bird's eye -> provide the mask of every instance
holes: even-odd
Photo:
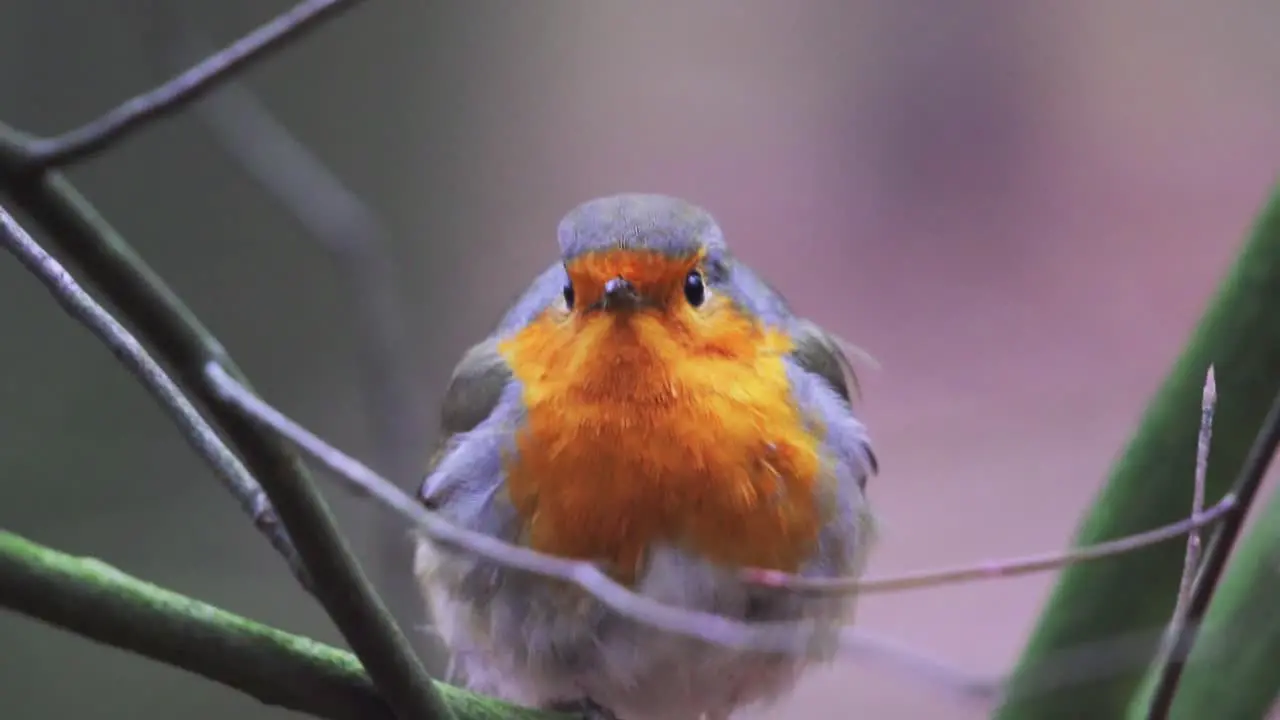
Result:
[[[566,283],[563,289],[563,294],[564,300],[569,310],[573,309],[575,297],[574,289],[572,283]]]
[[[705,299],[705,287],[702,274],[695,270],[689,272],[685,279],[684,288],[685,297],[692,306],[697,307],[701,305]]]

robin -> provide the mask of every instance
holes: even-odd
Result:
[[[810,620],[832,641],[853,609],[848,598],[809,597],[743,580],[748,567],[817,577],[860,574],[874,532],[864,484],[879,469],[864,426],[851,409],[852,370],[837,338],[792,313],[781,296],[729,252],[720,227],[705,210],[677,198],[632,194],[590,200],[567,213],[558,228],[560,259],[537,278],[487,339],[467,351],[454,372],[442,405],[442,441],[418,495],[425,506],[455,524],[548,554],[598,563],[617,581],[654,600],[747,621]],[[780,654],[726,647],[656,629],[612,611],[579,587],[437,548],[421,537],[413,567],[439,634],[472,689],[527,706],[623,720],[724,720],[741,707],[787,695],[805,669],[834,655],[834,641],[802,654]]]

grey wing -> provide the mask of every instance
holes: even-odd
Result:
[[[855,415],[846,395],[842,394],[830,371],[839,361],[807,347],[807,352],[790,356],[790,378],[794,397],[803,414],[823,429],[822,454],[825,459],[825,481],[817,490],[824,495],[822,505],[832,510],[819,535],[819,547],[812,562],[801,571],[808,575],[831,576],[855,574],[860,571],[874,534],[873,520],[864,491],[869,477],[877,472],[878,467],[866,428]]]
[[[792,355],[800,366],[822,377],[847,402],[852,404],[854,395],[859,391],[856,375],[838,340],[811,321],[797,318],[791,333],[794,344]]]
[[[831,481],[825,488],[834,512],[820,534],[820,546],[813,561],[802,572],[822,576],[845,575],[859,571],[874,536],[874,522],[863,491],[869,476],[878,473],[879,467],[865,427],[856,416],[852,405],[857,392],[856,376],[839,340],[813,322],[796,316],[780,293],[744,264],[726,259],[722,289],[764,323],[786,329],[794,344],[787,357],[794,396],[803,412],[824,428],[824,455],[828,458]]]
[[[733,299],[767,324],[787,329],[794,345],[789,357],[800,370],[818,377],[826,386],[843,400],[846,406],[841,414],[851,414],[853,401],[858,391],[857,377],[838,339],[813,322],[794,315],[780,292],[743,263],[725,258],[726,280],[724,287]],[[871,474],[879,473],[878,461],[867,442],[863,449]],[[865,473],[860,483],[865,484]]]
[[[442,403],[441,427],[442,438],[419,491],[419,499],[425,507],[464,527],[511,540],[520,532],[518,517],[502,492],[505,480],[502,458],[509,452],[522,411],[518,385],[513,379],[511,371],[497,349],[497,340],[492,338],[470,348],[456,367]]]
[[[567,276],[561,263],[554,263],[542,272],[514,303],[500,321],[496,332],[486,340],[470,348],[456,366],[442,402],[440,421],[441,439],[429,465],[427,476],[419,490],[419,498],[429,509],[438,510],[445,504],[445,494],[457,491],[457,484],[444,477],[436,477],[441,464],[452,455],[461,453],[462,457],[451,464],[464,461],[472,462],[488,445],[497,442],[494,433],[513,424],[520,406],[518,395],[514,396],[513,374],[497,349],[501,339],[525,326],[555,302],[561,302]],[[504,402],[505,393],[512,393],[513,397]]]
[[[840,341],[813,322],[796,318],[791,331],[794,347],[791,353],[792,359],[800,368],[818,376],[846,402],[851,413],[853,400],[859,389],[856,375],[850,362],[842,349]],[[878,460],[867,442],[866,452],[870,473],[874,475],[879,472]]]
[[[442,440],[418,493],[423,506],[455,525],[515,543],[523,531],[523,522],[506,495],[503,458],[510,453],[523,412],[519,386],[497,348],[497,340],[491,339],[470,348],[456,368],[442,404]],[[416,563],[419,573],[433,574],[446,567],[450,579],[443,585],[477,602],[496,593],[501,569],[495,564],[465,559],[465,554],[455,562],[444,561],[453,553],[439,553],[423,538]]]
[[[419,499],[430,509],[437,510],[441,500],[437,493],[429,492],[429,480],[443,458],[458,445],[459,436],[473,430],[492,414],[499,404],[503,390],[513,376],[497,349],[497,338],[490,338],[468,349],[455,368],[441,404],[440,425],[441,437],[429,463],[426,477],[419,490]]]

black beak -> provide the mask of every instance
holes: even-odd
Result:
[[[640,297],[631,283],[623,277],[619,276],[606,282],[601,303],[602,308],[608,310],[632,308],[639,304]]]

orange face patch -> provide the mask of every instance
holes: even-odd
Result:
[[[581,307],[587,307],[599,301],[604,291],[605,283],[617,277],[627,278],[641,295],[655,302],[670,301],[680,299],[685,278],[700,262],[701,256],[675,257],[654,251],[619,250],[607,252],[593,252],[568,262],[566,269]]]
[[[569,270],[581,303],[613,276],[623,275],[648,297],[670,297],[670,306],[625,314],[548,311],[499,346],[523,388],[527,415],[506,468],[508,496],[526,521],[529,546],[551,554],[609,562],[620,580],[633,581],[649,544],[666,542],[696,552],[718,563],[795,571],[814,550],[822,516],[815,493],[820,471],[819,438],[806,424],[792,398],[783,355],[792,348],[788,338],[749,319],[723,297],[713,296],[699,309],[678,305],[684,276],[698,259],[678,260],[656,254],[620,251],[583,258]]]

